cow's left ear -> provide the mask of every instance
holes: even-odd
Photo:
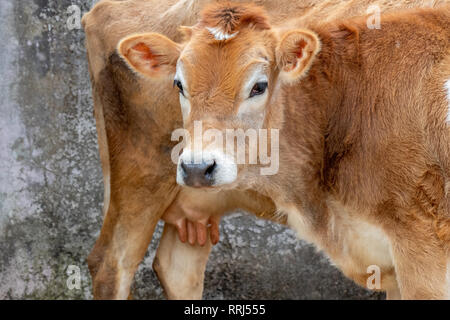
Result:
[[[118,46],[118,52],[132,69],[151,78],[159,78],[167,76],[173,76],[176,71],[176,66],[181,50],[181,46],[161,34],[153,33],[147,33],[145,34],[139,34],[130,36],[121,40]]]
[[[277,63],[280,70],[280,78],[287,83],[292,83],[305,77],[311,67],[315,57],[320,51],[321,47],[321,43],[317,35],[312,31],[300,29],[287,32],[287,33],[282,36],[276,50]]]

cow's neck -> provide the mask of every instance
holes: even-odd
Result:
[[[322,49],[306,78],[293,85],[283,87],[281,93],[282,99],[274,99],[273,110],[282,110],[282,117],[274,117],[266,124],[270,128],[280,128],[280,169],[279,174],[261,178],[268,185],[266,192],[271,196],[276,195],[286,203],[294,203],[313,214],[327,214],[326,200],[331,196],[339,199],[339,191],[336,187],[338,177],[343,178],[338,173],[339,163],[353,147],[354,140],[350,139],[350,135],[348,129],[357,125],[357,119],[351,114],[347,114],[343,106],[350,86],[359,85],[352,82],[351,73],[357,74],[358,65],[351,65],[353,57],[348,57],[354,50],[350,50],[353,43],[349,45],[345,29],[340,33],[317,30],[322,41]],[[341,50],[345,44],[347,50]]]

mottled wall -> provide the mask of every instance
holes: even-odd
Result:
[[[97,237],[101,226],[102,182],[85,49],[83,30],[67,28],[68,6],[77,4],[84,13],[94,4],[95,0],[0,0],[0,36],[2,47],[0,53],[0,299],[65,299],[70,298],[91,299],[91,283],[85,260]],[[381,298],[378,294],[369,293],[357,287],[347,280],[310,246],[296,239],[292,231],[242,214],[234,214],[221,223],[222,241],[213,251],[207,270],[205,289],[205,298],[235,299],[248,298],[300,299],[307,298]],[[136,298],[163,298],[162,291],[151,267],[154,252],[161,230],[160,225],[146,259],[139,269],[133,291]],[[80,290],[66,288],[68,265],[79,265],[82,275]]]

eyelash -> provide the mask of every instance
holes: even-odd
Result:
[[[174,80],[173,86],[175,86],[173,87],[177,86],[179,90],[179,93],[183,95],[184,96],[183,86],[182,85],[180,81],[178,80]]]

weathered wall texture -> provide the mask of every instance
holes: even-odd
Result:
[[[84,32],[80,29],[69,30],[67,23],[69,6],[76,3],[84,13],[94,4],[95,0],[0,0],[0,7],[0,109],[0,299],[91,299],[91,284],[85,260],[97,237],[101,226],[102,180],[97,147],[89,78],[84,46]],[[240,214],[234,214],[221,223],[222,241],[213,251],[207,270],[205,286],[205,298],[233,299],[374,298],[383,297],[359,288],[346,279],[309,245],[297,240],[290,230]],[[154,252],[161,230],[160,225],[144,262],[140,267],[133,290],[136,298],[163,298],[162,291],[151,267]],[[66,272],[69,265],[79,266],[82,274],[81,289],[68,290],[66,283]]]

